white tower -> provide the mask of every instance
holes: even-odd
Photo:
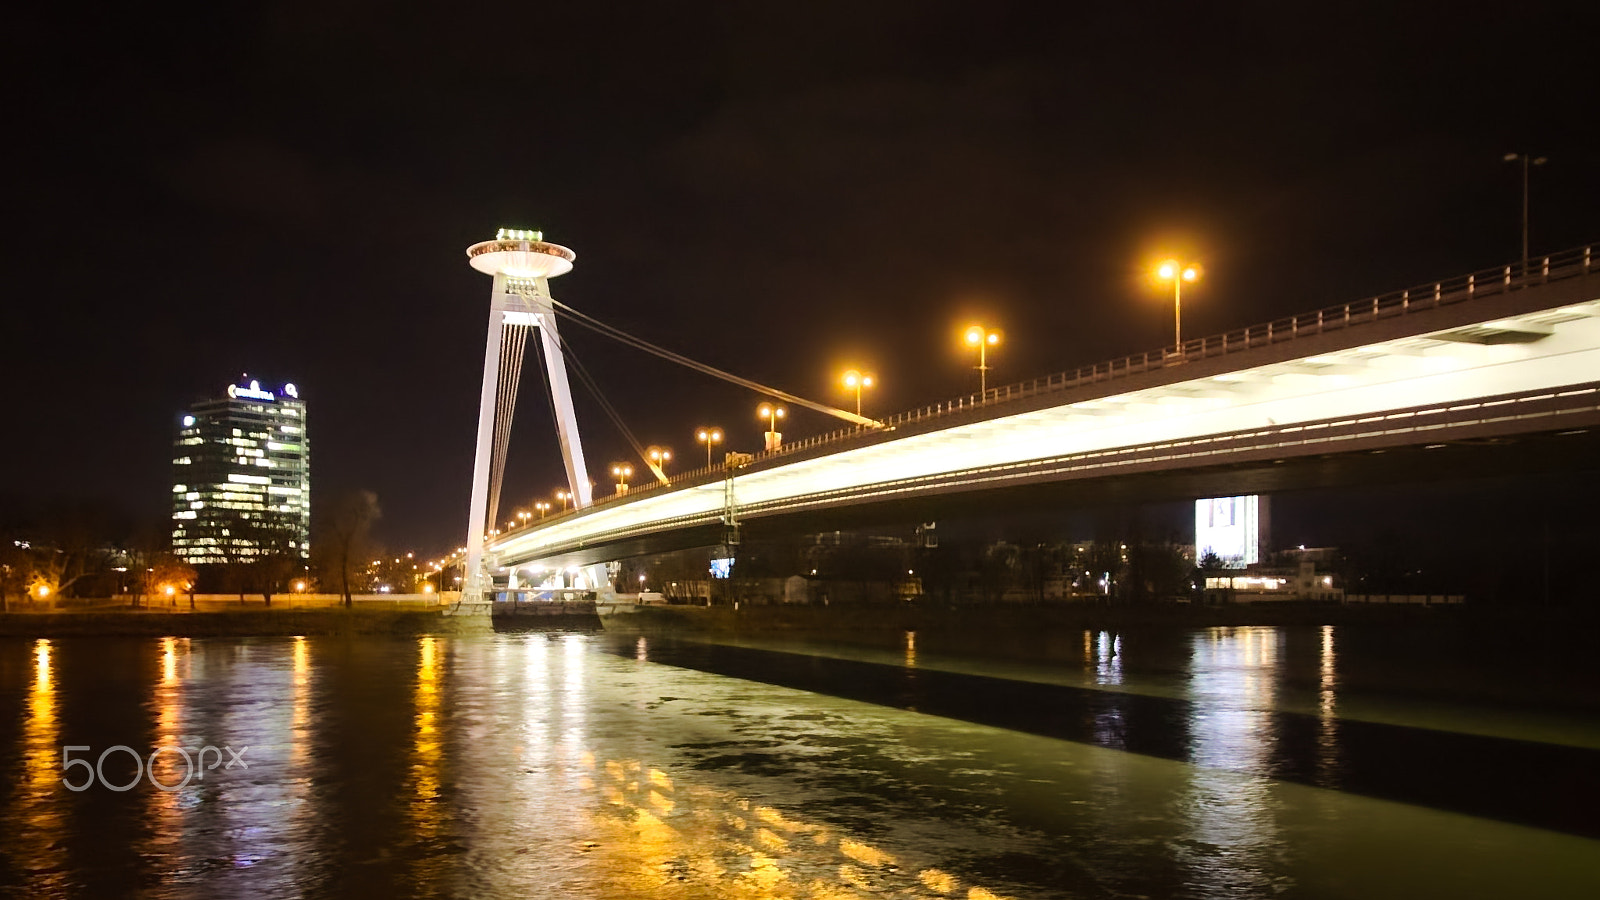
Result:
[[[576,422],[548,281],[571,270],[575,254],[571,249],[544,241],[539,231],[501,229],[494,240],[474,244],[466,250],[472,268],[494,276],[481,393],[467,542],[467,554],[463,604],[480,604],[491,584],[484,554],[486,533],[494,522],[525,338],[528,328],[537,328],[540,335],[566,472],[575,508],[590,506],[592,494]]]

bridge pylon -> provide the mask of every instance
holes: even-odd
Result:
[[[582,509],[592,502],[591,488],[578,429],[548,281],[570,271],[576,254],[569,248],[544,241],[541,232],[501,228],[495,239],[474,244],[466,250],[471,267],[493,277],[480,401],[467,539],[467,556],[462,598],[455,611],[459,614],[487,614],[491,608],[488,595],[493,583],[484,548],[488,532],[498,520],[497,508],[524,349],[529,330],[539,332],[562,454],[574,506]]]

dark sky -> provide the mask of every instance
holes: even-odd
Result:
[[[992,379],[1018,381],[1170,342],[1170,300],[1143,277],[1149,262],[1169,253],[1203,261],[1208,277],[1185,297],[1185,333],[1196,336],[1507,262],[1519,255],[1520,169],[1501,160],[1508,150],[1548,154],[1532,185],[1534,253],[1600,239],[1595,8],[1594,4],[1105,4],[981,3],[417,4],[324,0],[163,8],[32,4],[8,22],[5,376],[9,428],[0,446],[0,496],[103,496],[156,519],[167,509],[171,431],[186,401],[215,393],[241,373],[299,384],[310,406],[315,495],[363,486],[378,492],[392,545],[451,546],[463,532],[489,282],[468,267],[462,250],[502,226],[538,228],[579,254],[575,271],[553,284],[557,298],[649,340],[797,393],[846,404],[834,381],[848,362],[879,374],[867,411],[894,412],[974,389],[956,330],[973,319],[1004,329]],[[693,457],[695,425],[725,426],[736,449],[759,447],[758,398],[568,329],[575,350],[640,437]],[[511,453],[507,503],[557,487],[561,465],[532,365]],[[627,447],[588,398],[578,398],[592,468],[625,457]],[[833,421],[803,412],[786,429],[797,436],[834,428]]]

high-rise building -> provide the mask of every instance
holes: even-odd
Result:
[[[197,402],[180,416],[173,461],[173,544],[175,553],[192,564],[239,562],[277,553],[305,561],[309,556],[310,516],[309,448],[305,404],[294,384],[286,384],[277,392],[262,389],[258,381],[229,384],[224,397]]]

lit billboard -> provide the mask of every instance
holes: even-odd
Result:
[[[1220,557],[1225,568],[1241,568],[1261,562],[1266,526],[1266,498],[1256,495],[1198,499],[1195,505],[1195,544],[1197,561],[1204,559],[1208,553]]]

